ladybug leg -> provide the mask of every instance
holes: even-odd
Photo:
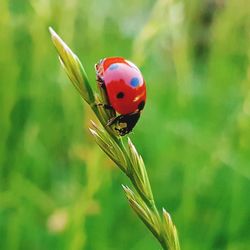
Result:
[[[101,73],[102,69],[100,69],[100,63],[96,64],[95,65],[96,79],[97,82],[99,86],[100,87],[104,89],[105,89],[104,81],[100,75],[100,71]]]
[[[104,83],[104,81],[99,75],[98,73],[96,76],[96,80],[103,93],[106,93],[106,87]],[[113,107],[111,105],[103,103],[96,103],[96,106],[101,106],[105,109],[107,110],[111,110],[114,111]],[[103,95],[106,96],[106,95],[107,94]]]
[[[97,74],[96,80],[100,88],[101,88],[105,89],[104,80],[98,75]]]
[[[138,120],[140,116],[140,112],[138,111],[124,115],[121,115],[114,117],[109,120],[107,125],[112,125],[118,122],[119,123],[124,123],[128,125],[128,126],[132,126],[135,125]]]
[[[99,106],[101,106],[105,109],[110,110],[114,110],[112,106],[108,104],[101,103],[97,103],[94,105]]]
[[[106,126],[111,126],[117,123],[118,121],[119,123],[120,116],[116,116],[116,117],[111,118],[108,122]]]
[[[128,133],[126,129],[125,128],[119,129],[120,128],[115,128],[116,132],[117,131],[120,136],[123,136],[127,134]]]
[[[109,120],[106,126],[110,126],[115,125],[114,127],[114,131],[115,129],[121,137],[122,136],[126,135],[129,131],[127,129],[127,124],[125,123],[121,123],[120,120],[123,116],[124,115],[119,115],[121,116],[114,117]]]

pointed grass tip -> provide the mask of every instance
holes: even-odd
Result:
[[[60,62],[64,70],[68,76],[74,86],[80,94],[85,101],[90,105],[91,105],[95,102],[94,97],[94,95],[91,87],[90,86],[87,75],[79,59],[76,55],[69,47],[53,29],[52,27],[49,27],[49,33],[50,31],[52,41],[58,53]]]

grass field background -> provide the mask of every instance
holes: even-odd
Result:
[[[70,83],[60,66],[48,32],[51,25],[75,52],[83,62],[94,89],[95,85],[94,64],[102,58],[110,56],[122,56],[135,62],[141,68],[147,84],[148,98],[143,114],[131,137],[145,161],[157,204],[170,212],[178,229],[182,250],[246,250],[250,248],[250,53],[250,0],[195,0],[191,1],[177,0],[130,0],[126,1],[104,0],[0,0],[0,250],[41,250],[68,249],[107,250],[128,249],[139,250],[160,249],[159,245],[129,207],[120,184],[130,184],[94,142],[88,130],[89,120],[95,118]]]

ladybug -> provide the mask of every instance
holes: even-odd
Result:
[[[114,125],[115,129],[121,137],[131,132],[134,127],[138,121],[140,117],[142,111],[145,105],[146,99],[146,87],[145,82],[141,73],[137,66],[131,62],[121,57],[110,57],[101,60],[95,65],[96,75],[97,80],[98,84],[105,94],[105,97],[108,103],[106,104],[99,104],[106,108],[115,111],[114,116],[110,118],[107,125]]]

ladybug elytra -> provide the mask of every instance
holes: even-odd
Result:
[[[117,115],[113,117],[108,121],[108,125],[115,125],[115,129],[120,136],[126,135],[127,133],[131,132],[134,127],[139,119],[142,111],[144,107],[146,99],[146,89],[145,82],[141,73],[139,69],[131,62],[123,58],[119,57],[111,57],[103,59],[95,65],[97,81],[104,92],[108,103],[103,105],[104,107],[109,109],[113,109]]]

